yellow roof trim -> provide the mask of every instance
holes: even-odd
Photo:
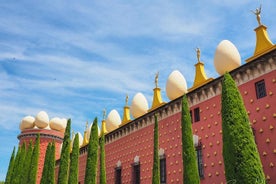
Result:
[[[158,87],[157,87],[153,89],[154,92],[152,105],[151,109],[148,111],[150,111],[157,108],[158,107],[159,107],[164,104],[166,103],[164,102],[163,102],[161,94],[161,89]]]
[[[267,27],[265,25],[261,25],[254,30],[256,33],[256,44],[254,54],[253,56],[247,59],[246,58],[246,62],[249,62],[271,51],[275,49],[275,46],[271,41],[267,32]]]
[[[89,142],[89,140],[87,138],[87,131],[85,129],[84,134],[83,142],[81,146],[82,147],[88,144]]]
[[[263,25],[261,25],[254,30],[256,33],[256,44],[254,54],[254,56],[258,55],[269,49],[275,45],[271,42],[271,41],[267,32],[267,27]]]
[[[263,51],[263,52],[253,56],[245,60],[247,62],[249,62],[255,60],[255,59],[261,57],[259,56],[265,55],[265,54],[270,52],[271,51],[276,49],[276,45],[273,45],[273,46]]]
[[[205,72],[204,65],[204,63],[199,61],[197,62],[199,63],[195,64],[195,66],[196,70],[194,82],[193,86],[187,91],[192,91],[192,90],[201,86],[207,83],[212,80],[214,79],[212,78],[208,78]]]
[[[89,139],[87,137],[88,123],[89,122],[86,122],[85,131],[84,130],[84,134],[83,138],[84,136],[83,140],[83,144],[80,146],[83,147],[85,146],[89,143]]]
[[[101,134],[101,136],[107,133],[106,127],[106,123],[105,119],[103,120],[102,121]]]
[[[122,121],[120,126],[122,126],[126,124],[131,121],[130,116],[130,110],[129,106],[124,106],[123,120]]]

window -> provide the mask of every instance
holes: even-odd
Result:
[[[166,158],[164,156],[164,155],[160,157],[160,180],[161,184],[166,184]]]
[[[121,178],[121,167],[116,167],[115,170],[115,184],[121,184],[122,183]]]
[[[265,82],[266,81],[263,80],[259,81],[255,83],[255,87],[257,99],[265,97],[267,95],[266,92]]]
[[[198,169],[199,175],[201,179],[204,178],[203,162],[202,155],[202,146],[200,143],[196,148],[196,153],[197,159]]]
[[[191,109],[190,111],[191,123],[193,123],[193,117]]]
[[[194,121],[196,122],[200,121],[200,112],[199,108],[200,107],[194,109]]]
[[[140,184],[140,163],[138,162],[139,163],[134,163],[133,166],[133,184]]]

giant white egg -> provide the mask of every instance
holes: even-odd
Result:
[[[137,118],[143,115],[148,112],[149,106],[148,108],[148,103],[145,97],[142,93],[137,93],[134,97],[132,101],[131,108],[130,106],[130,111],[133,117],[136,118]]]
[[[61,118],[61,122],[60,122],[62,127],[63,127],[60,131],[64,133],[67,125],[67,121],[69,121],[65,118]]]
[[[116,129],[117,128],[118,128],[121,123],[121,118],[117,110],[113,109],[108,115],[106,121],[106,129],[109,133],[110,132]]]
[[[49,119],[48,114],[44,111],[40,111],[37,115],[35,119],[35,124],[37,127],[42,129],[47,127],[49,123]]]
[[[167,80],[166,87],[166,93],[169,99],[172,100],[173,100],[183,95],[183,94],[187,93],[187,85],[186,81],[184,77],[178,70],[174,70],[169,76]]]
[[[64,127],[64,124],[60,118],[56,117],[51,119],[49,125],[50,123],[50,128],[54,130],[61,131],[65,129],[67,127]]]
[[[223,75],[227,72],[229,72],[238,67],[241,65],[241,57],[238,50],[233,43],[228,40],[224,40],[220,42],[216,49],[216,50],[214,58],[214,63],[216,71],[221,75]]]
[[[35,118],[31,116],[28,116],[24,117],[21,121],[20,126],[20,130],[22,131],[26,129],[29,129],[34,128],[35,124],[34,125]]]

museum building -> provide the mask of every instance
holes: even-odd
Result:
[[[158,85],[158,73],[155,78],[155,86],[153,90],[153,99],[150,107],[143,93],[137,93],[133,98],[129,106],[127,96],[122,117],[122,119],[116,110],[110,111],[107,117],[102,119],[102,128],[100,132],[105,134],[106,171],[107,183],[136,183],[146,184],[151,183],[153,160],[154,115],[158,116],[159,131],[160,183],[183,183],[181,116],[181,106],[183,93],[187,95],[192,120],[193,138],[197,157],[197,161],[201,184],[226,183],[222,153],[222,144],[221,91],[222,75],[228,71],[236,82],[244,102],[249,117],[266,178],[269,183],[276,183],[276,89],[276,46],[270,40],[266,26],[259,22],[259,26],[255,29],[256,35],[256,44],[253,56],[247,59],[245,64],[241,65],[241,58],[237,49],[229,40],[222,40],[217,47],[214,59],[214,66],[220,77],[214,79],[208,78],[204,70],[204,64],[201,60],[200,48],[196,50],[197,62],[195,66],[195,76],[193,86],[188,88],[184,77],[178,70],[173,71],[168,78],[166,86],[166,93],[170,101],[164,102],[161,95],[161,89]],[[55,139],[56,145],[56,173],[58,173],[60,150],[67,119],[55,118],[49,120],[47,113],[42,111],[35,118],[30,116],[23,118],[20,126],[21,132],[18,137],[20,144],[34,140],[39,132],[41,138],[38,177],[38,184],[41,178],[47,144]],[[86,127],[84,134],[78,133],[80,138],[79,175],[79,183],[84,184],[87,153],[87,146],[90,134],[91,125]]]

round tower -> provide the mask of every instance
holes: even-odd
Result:
[[[60,149],[63,141],[65,126],[66,128],[66,119],[54,118],[49,121],[49,119],[47,113],[43,111],[40,111],[35,118],[31,116],[27,116],[23,118],[20,124],[21,133],[18,135],[19,143],[20,146],[24,143],[28,146],[31,140],[34,146],[36,138],[40,134],[40,146],[38,163],[37,178],[37,182],[35,183],[39,184],[42,176],[42,173],[44,165],[44,161],[47,147],[49,143],[54,142],[55,142],[55,156],[56,160],[60,158]]]

